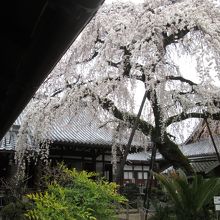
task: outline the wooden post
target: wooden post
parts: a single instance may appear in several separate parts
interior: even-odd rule
[[[140,220],[145,220],[145,214],[144,209],[141,209],[140,212]]]
[[[149,172],[149,177],[147,181],[146,190],[144,198],[144,206],[146,209],[146,213],[145,220],[147,220],[149,208],[150,202],[150,197],[152,185],[153,179],[153,175],[152,171],[154,170],[154,164],[156,156],[156,153],[157,149],[155,144],[153,144],[152,152],[151,157],[150,165],[149,170],[150,174]]]
[[[127,202],[126,205],[126,220],[129,220],[129,206]]]
[[[210,128],[208,122],[206,118],[204,118],[208,131],[210,136],[215,150],[217,157],[217,158],[220,164],[220,156],[216,145],[214,139]]]
[[[129,154],[130,149],[133,139],[134,135],[138,125],[140,118],[145,102],[148,95],[148,91],[145,91],[140,107],[136,118],[130,135],[127,146],[126,147],[123,154],[123,157],[118,168],[117,167],[117,172],[116,176],[115,181],[120,184],[122,182],[121,180],[123,177],[124,166],[126,162],[128,154]]]
[[[102,156],[102,166],[103,178],[105,175],[105,153],[103,149]]]

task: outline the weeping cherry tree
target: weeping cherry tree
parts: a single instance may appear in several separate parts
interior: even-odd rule
[[[145,3],[136,4],[128,3],[122,3],[104,4],[95,17],[84,30],[38,91],[26,109],[26,119],[21,129],[17,146],[18,153],[23,151],[43,142],[44,136],[50,126],[51,121],[67,112],[75,112],[79,110],[80,103],[86,103],[87,107],[95,110],[94,117],[100,117],[106,124],[119,128],[119,132],[125,132],[127,128],[132,128],[137,116],[137,111],[144,93],[147,98],[143,112],[138,122],[137,130],[144,135],[148,136],[165,159],[174,165],[182,168],[189,173],[193,171],[187,160],[178,148],[178,139],[188,131],[189,124],[195,119],[209,118],[219,120],[220,116],[219,108],[220,104],[219,88],[215,82],[219,80],[220,60],[220,12],[218,4],[210,0],[184,0],[174,1],[146,0]],[[31,128],[34,138],[31,145],[27,140],[27,134]],[[43,150],[45,156],[48,150]],[[116,174],[121,177],[121,171]],[[36,146],[35,150],[41,152]],[[118,127],[119,123],[124,125]]]

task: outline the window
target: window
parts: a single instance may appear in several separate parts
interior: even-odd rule
[[[143,172],[138,172],[138,174],[137,178],[140,180],[144,179],[143,178]]]
[[[133,172],[124,172],[124,179],[133,179]]]
[[[129,165],[125,165],[124,168],[124,170],[132,170],[132,166]]]
[[[143,179],[143,173],[142,172],[138,172],[137,180],[138,179]]]
[[[146,172],[142,173],[144,174],[144,179],[148,179],[148,173]]]
[[[148,171],[149,171],[149,166],[143,166],[143,170]]]
[[[142,166],[134,166],[134,170],[142,170]]]
[[[97,162],[96,165],[96,172],[101,174],[103,171],[103,163],[101,162]]]

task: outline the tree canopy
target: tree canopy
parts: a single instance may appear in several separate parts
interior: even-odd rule
[[[147,96],[144,111],[139,121],[137,129],[150,138],[164,158],[173,164],[181,167],[189,172],[193,171],[188,162],[179,149],[175,137],[179,133],[183,133],[187,128],[188,124],[182,124],[186,119],[199,118],[211,118],[216,120],[220,119],[219,109],[220,105],[219,89],[214,82],[219,80],[220,54],[220,13],[219,6],[212,1],[204,0],[153,1],[147,0],[142,4],[122,3],[104,4],[95,17],[84,30],[44,83],[26,109],[28,120],[24,123],[18,143],[18,149],[25,146],[25,132],[31,124],[35,126],[35,133],[40,141],[42,132],[47,129],[52,120],[65,112],[72,111],[77,111],[77,107],[83,102],[97,111],[94,117],[101,117],[104,122],[111,121],[113,127],[123,124],[122,131],[125,127],[132,128],[137,115],[137,108],[145,92]]]

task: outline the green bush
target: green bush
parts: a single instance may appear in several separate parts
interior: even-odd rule
[[[166,205],[164,206],[160,203],[154,203],[153,205],[155,209],[155,211],[154,215],[149,218],[149,220],[176,220],[175,216],[174,216],[172,207],[166,206]]]
[[[170,203],[172,206],[172,212],[175,216],[177,220],[205,220],[212,219],[212,210],[209,210],[209,206],[213,199],[213,195],[218,195],[220,192],[220,180],[217,178],[204,179],[201,175],[196,175],[192,176],[189,180],[183,172],[179,171],[178,173],[174,173],[170,176],[167,176],[159,174],[155,174],[157,179],[165,189],[168,195],[171,200]]]
[[[162,188],[158,186],[159,187],[152,187],[151,192],[150,198],[155,202],[153,203],[166,203],[168,202],[168,198],[167,195]]]
[[[106,220],[115,219],[117,203],[121,203],[125,202],[125,198],[121,196],[117,193],[117,185],[114,183],[108,183],[102,179],[95,181],[92,179],[96,174],[92,173],[88,173],[84,171],[78,172],[74,169],[75,170],[70,170],[65,167],[61,164],[60,172],[64,174],[59,176],[59,178],[52,181],[49,177],[50,181],[48,188],[45,192],[37,193],[26,196],[34,202],[34,209],[28,211],[26,215],[29,219],[50,220],[96,220]],[[61,176],[66,178],[60,178]]]
[[[25,212],[30,208],[31,208],[31,204],[27,200],[23,200],[23,196],[27,193],[27,189],[26,185],[27,179],[25,178],[19,179],[21,180],[17,182],[18,176],[13,177],[15,178],[6,179],[8,180],[1,178],[0,180],[4,190],[4,205],[2,209],[1,207],[1,214],[3,217],[3,219],[12,220],[21,220],[26,219],[24,215]]]
[[[31,209],[31,204],[30,204],[27,202],[20,200],[16,200],[16,201],[8,203],[7,205],[2,208],[1,212],[2,216],[6,217],[9,220],[23,220],[27,219],[24,214],[30,207]]]
[[[125,186],[121,187],[121,194],[125,196],[127,198],[130,203],[134,202],[140,194],[139,191],[139,189],[137,185],[133,183],[127,183]]]

